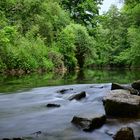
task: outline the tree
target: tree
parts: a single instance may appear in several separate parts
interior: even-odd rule
[[[96,23],[97,22],[93,19],[98,16],[99,12],[99,4],[101,4],[103,0],[61,0],[61,3],[64,8],[70,12],[70,15],[73,20],[77,23],[79,23],[85,26],[90,26],[95,27]]]
[[[67,26],[69,23],[70,25],[70,18],[67,12],[61,8],[59,4],[56,2],[54,2],[50,0],[51,1],[46,1],[41,4],[41,10],[40,14],[37,15],[36,18],[35,24],[37,24],[39,28],[39,33],[45,40],[46,44],[50,44],[54,42],[52,41],[56,41],[58,36],[59,32],[61,32],[63,28]]]
[[[85,27],[80,25],[81,24],[71,24],[64,28],[64,29],[60,34],[58,41],[59,47],[60,47],[60,51],[63,55],[64,59],[64,63],[66,67],[70,70],[77,66],[77,63],[80,68],[83,68],[84,65],[86,60],[87,59],[92,55],[95,50],[94,48],[93,41],[89,35],[86,28]]]
[[[128,42],[130,46],[129,49],[125,50],[127,51],[122,53],[125,54],[127,54],[125,60],[127,57],[127,62],[129,62],[129,64],[133,67],[137,67],[135,66],[139,67],[140,65],[139,58],[140,60],[140,40],[139,42],[140,38],[140,4],[139,0],[125,0],[125,4],[124,8],[123,13],[125,13],[129,19],[130,24],[131,23],[127,29],[128,30],[127,37]]]
[[[140,26],[140,1],[138,0],[125,0],[124,11],[125,15],[126,13],[127,15],[131,20],[129,20],[129,23],[131,21],[131,25],[134,24],[138,26]]]
[[[98,33],[96,37],[97,38],[98,62],[100,64],[106,65],[107,64],[111,66],[118,66],[123,65],[123,63],[118,61],[116,61],[116,57],[119,56],[120,53],[129,47],[129,43],[127,41],[127,29],[129,25],[129,23],[127,23],[127,20],[126,15],[122,14],[115,5],[112,5],[108,11],[108,12],[103,15],[102,14],[100,25],[99,23],[98,29]]]

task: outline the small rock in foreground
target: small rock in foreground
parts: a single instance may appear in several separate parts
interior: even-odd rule
[[[89,117],[84,117],[74,116],[71,122],[84,131],[91,131],[95,129],[99,128],[103,125],[105,124],[106,120],[106,116],[105,115],[101,115],[96,117],[91,118],[93,117],[87,118]]]
[[[135,140],[134,133],[133,134],[133,129],[129,127],[126,127],[122,128],[117,132],[113,138],[115,140]]]
[[[83,92],[73,95],[68,99],[71,100],[75,100],[73,99],[77,100],[81,100],[81,99],[86,97],[86,92],[84,90]]]

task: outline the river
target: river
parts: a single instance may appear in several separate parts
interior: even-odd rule
[[[18,76],[0,76],[0,139],[4,138],[23,137],[27,139],[44,140],[108,140],[112,140],[112,137],[107,134],[108,133],[113,134],[120,128],[124,126],[129,126],[133,128],[136,137],[140,137],[140,119],[117,119],[113,118],[108,120],[104,126],[90,133],[81,131],[81,130],[70,123],[74,115],[80,115],[97,114],[104,113],[104,107],[103,109],[102,99],[105,95],[110,89],[112,82],[117,82],[123,84],[129,84],[134,81],[140,79],[139,70],[132,71],[126,70],[86,70],[78,73],[60,74],[46,73],[41,75],[37,74]],[[85,91],[88,96],[80,101],[72,100],[74,101],[69,101],[68,98],[75,93],[80,93],[78,92]],[[46,105],[48,103],[56,103],[62,106],[59,108],[47,108]],[[57,92],[63,89],[72,89],[74,90],[68,90],[64,95]]]

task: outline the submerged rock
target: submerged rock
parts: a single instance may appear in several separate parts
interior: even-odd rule
[[[125,90],[114,90],[112,91],[108,94],[108,95],[103,98],[103,102],[106,114],[106,115],[110,116],[127,117],[135,116],[139,114],[140,110],[140,97],[135,95],[131,95],[129,91]]]
[[[47,107],[61,107],[59,106],[61,105],[57,104],[50,103],[45,106]]]
[[[68,88],[70,89],[63,89],[56,92],[63,94],[64,94],[69,91],[74,89],[72,88]]]
[[[22,138],[4,138],[1,140],[25,140]]]
[[[103,125],[105,124],[106,120],[106,116],[104,115],[100,115],[96,117],[84,117],[74,116],[71,122],[84,131],[91,131],[95,129],[99,128]]]
[[[24,140],[21,138],[14,138],[11,140]]]
[[[133,129],[129,127],[126,127],[122,128],[117,132],[113,138],[115,140],[135,140],[134,133],[133,134]]]
[[[134,82],[130,85],[135,89],[140,90],[140,80]]]
[[[73,95],[68,99],[71,100],[75,100],[73,99],[78,100],[79,100],[86,97],[86,92],[84,90],[83,92]]]
[[[42,134],[42,131],[38,131],[31,134],[32,135],[34,136],[32,137],[37,137]]]

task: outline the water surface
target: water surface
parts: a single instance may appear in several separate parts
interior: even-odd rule
[[[94,70],[88,69],[83,71],[77,72],[61,74],[63,73],[54,73],[34,74],[19,76],[4,76],[0,75],[0,93],[11,93],[19,91],[26,90],[38,87],[53,86],[63,85],[80,84],[89,84],[106,83],[119,82],[117,83],[126,84],[131,83],[136,80],[140,79],[140,70],[125,70],[121,69],[113,70]]]
[[[52,74],[52,73],[40,75],[35,74],[18,77],[1,77],[0,80],[0,139],[7,137],[9,138],[16,137],[25,137],[29,139],[50,140],[93,140],[112,140],[112,137],[107,134],[108,133],[114,134],[118,129],[124,126],[129,126],[133,128],[136,136],[140,137],[140,119],[109,119],[106,124],[102,127],[90,133],[84,132],[70,123],[74,115],[91,115],[104,114],[104,109],[102,103],[102,99],[111,88],[111,82],[118,82],[124,84],[128,84],[135,80],[140,79],[139,75],[139,71],[118,71],[98,70],[94,71],[90,70],[86,70],[86,71],[78,73],[64,74],[66,75],[58,74]],[[73,100],[72,102],[67,99],[72,95],[82,91],[86,91],[87,97],[80,101]],[[46,105],[48,103],[56,103],[62,106],[59,108],[47,108]],[[74,89],[70,90],[64,94],[60,94],[58,91],[62,89]],[[41,131],[41,134],[36,135],[36,132]]]

